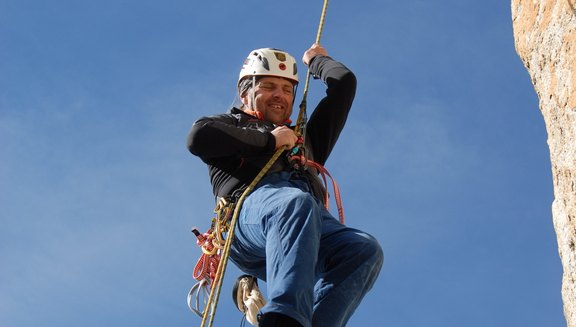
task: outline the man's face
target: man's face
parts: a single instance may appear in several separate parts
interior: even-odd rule
[[[261,77],[256,83],[255,87],[247,91],[241,99],[248,109],[260,112],[263,116],[265,120],[277,124],[282,124],[289,118],[292,112],[292,108],[294,97],[294,87],[291,81],[284,78],[276,77]]]

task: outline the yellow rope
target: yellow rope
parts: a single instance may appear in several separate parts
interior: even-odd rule
[[[298,136],[302,136],[302,127],[306,122],[302,121],[306,118],[307,99],[310,77],[310,69],[308,66],[303,93],[303,98],[299,107],[300,108],[299,113],[297,120],[295,131]],[[328,4],[328,0],[324,0],[322,11],[319,24],[315,41],[315,44],[319,44],[323,29],[327,8]]]
[[[209,316],[208,326],[212,327],[217,307],[219,297],[223,282],[225,272],[228,261],[229,253],[234,235],[234,229],[243,203],[245,199],[252,191],[280,156],[288,147],[283,146],[278,149],[259,173],[244,191],[236,202],[234,212],[230,223],[228,227],[228,232],[225,244],[221,254],[221,259],[214,279],[203,315],[202,321],[200,327],[204,327]],[[305,118],[306,100],[310,76],[310,68],[308,68],[302,103],[300,107],[296,128],[297,136],[301,131],[300,126]],[[324,0],[324,3],[316,38],[315,43],[319,44],[323,28],[328,2],[328,0]],[[217,231],[219,234],[221,231]]]

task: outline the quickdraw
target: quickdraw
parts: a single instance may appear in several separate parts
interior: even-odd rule
[[[195,228],[191,229],[197,239],[197,244],[201,249],[202,253],[193,271],[193,278],[198,281],[190,290],[187,298],[188,306],[192,312],[196,313],[198,316],[203,317],[210,289],[217,276],[218,268],[221,260],[222,250],[224,249],[226,241],[225,236],[228,232],[230,227],[230,222],[234,209],[234,201],[224,199],[220,198],[214,210],[216,217],[212,218],[211,226],[205,233],[201,233]]]

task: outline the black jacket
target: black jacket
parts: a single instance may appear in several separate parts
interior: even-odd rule
[[[201,118],[194,123],[189,133],[187,145],[190,152],[200,157],[208,166],[214,195],[223,197],[231,195],[235,190],[248,186],[275,152],[275,139],[271,132],[275,127],[272,123],[260,120],[236,108],[232,108],[229,113]],[[319,103],[310,116],[306,126],[306,154],[308,158],[320,164],[324,165],[336,142],[340,133],[343,128],[355,95],[356,79],[353,73],[342,64],[329,57],[315,56],[310,65],[310,71],[314,77],[322,79],[327,86],[326,95]],[[292,169],[282,155],[269,172]],[[322,187],[317,176],[308,170],[307,177],[318,197],[317,189]]]

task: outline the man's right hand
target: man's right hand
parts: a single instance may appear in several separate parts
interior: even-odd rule
[[[274,135],[276,143],[276,150],[285,145],[289,149],[293,148],[296,144],[298,138],[293,130],[286,126],[279,126],[274,129],[271,133]]]
[[[302,59],[305,65],[309,65],[313,58],[319,55],[325,56],[329,56],[325,48],[320,45],[315,43],[307,50],[305,52]]]

